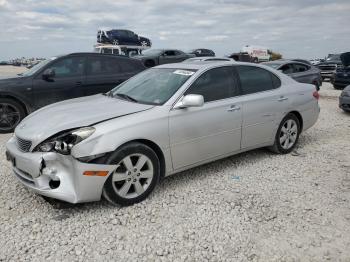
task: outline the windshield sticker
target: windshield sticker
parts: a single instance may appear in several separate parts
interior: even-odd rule
[[[177,70],[173,72],[174,74],[185,75],[186,76],[190,76],[194,74],[194,72],[193,71],[181,70]]]

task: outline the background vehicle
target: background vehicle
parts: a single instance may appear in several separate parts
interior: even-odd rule
[[[208,57],[212,56],[213,57],[215,56],[215,52],[211,50],[202,48],[198,48],[200,49],[194,49],[187,53],[195,55],[197,57]]]
[[[99,93],[104,93],[136,74],[144,70],[145,68],[140,61],[122,56],[100,54],[94,53],[75,53],[53,58],[44,61],[36,65],[24,73],[16,77],[0,80],[0,133],[12,132],[21,120],[28,114],[37,109],[52,103],[72,98],[91,95]]]
[[[303,63],[308,65],[312,65],[310,61],[309,60],[301,59],[289,59],[289,60]]]
[[[318,64],[317,66],[321,71],[321,75],[323,80],[328,79],[332,82],[332,78],[337,68],[337,67],[342,66],[342,63],[340,59],[340,54],[330,54],[325,61]]]
[[[247,45],[242,48],[241,52],[249,54],[252,59],[252,62],[258,63],[263,62],[269,61],[270,59],[270,55],[268,49],[264,47],[259,46]]]
[[[123,45],[136,46],[140,46],[151,47],[152,43],[151,43],[150,39],[143,37],[139,36],[133,32],[129,30],[114,29],[106,31],[107,30],[99,30],[97,34],[97,42],[100,43],[109,43],[115,45]]]
[[[143,49],[141,48],[130,47],[124,46],[115,45],[107,44],[98,44],[94,46],[94,51],[98,53],[107,54],[124,55],[130,57],[137,55],[141,55]]]
[[[194,57],[196,57],[192,54],[187,54],[182,51],[174,49],[152,49],[145,51],[140,55],[138,55],[133,57],[142,61],[146,67],[152,67],[158,65],[164,64],[181,62],[189,58]]]
[[[338,66],[334,74],[332,79],[333,85],[335,89],[342,89],[346,86],[350,85],[350,52],[346,52],[348,53],[342,53],[340,56],[340,58],[342,62],[342,66]]]
[[[235,61],[248,62],[253,62],[253,58],[246,52],[241,52],[237,53],[232,53],[231,55],[227,56]]]
[[[288,75],[297,81],[303,83],[307,83],[315,85],[316,89],[319,90],[321,85],[322,85],[322,78],[319,69],[311,65],[305,64],[303,63],[290,60],[277,60],[275,61],[274,61],[263,63],[264,65],[269,66],[284,73]]]
[[[233,61],[233,59],[228,58],[214,57],[208,56],[210,57],[196,57],[187,59],[182,62],[186,63],[191,62],[208,61]]]
[[[346,86],[348,87],[345,87],[341,94],[339,98],[339,107],[345,111],[348,112],[350,112],[350,85]]]
[[[160,66],[142,72],[111,91],[108,96],[97,95],[54,104],[36,112],[22,122],[6,145],[7,157],[14,165],[14,175],[26,186],[40,194],[74,203],[100,200],[102,194],[110,202],[122,205],[130,205],[144,200],[154,189],[160,178],[206,163],[251,149],[269,146],[274,153],[286,154],[292,151],[296,145],[300,134],[315,124],[319,116],[318,94],[311,85],[299,83],[283,74],[264,66],[241,63],[215,62],[217,63],[178,63]]]

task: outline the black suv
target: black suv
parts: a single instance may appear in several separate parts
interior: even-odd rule
[[[340,54],[329,54],[326,60],[316,65],[321,71],[321,75],[323,80],[327,78],[329,78],[331,82],[332,80],[333,74],[334,74],[337,68],[342,66],[342,63],[340,58]]]
[[[99,30],[97,34],[97,42],[100,43],[107,43],[117,45],[142,46],[145,47],[151,47],[152,43],[151,43],[150,39],[140,36],[136,34],[132,31],[128,30],[117,29],[113,29],[113,30],[106,31],[102,30]]]
[[[342,62],[342,67],[338,67],[335,72],[332,80],[334,88],[337,89],[342,89],[349,85],[350,85],[350,52],[345,52],[347,53],[342,53],[340,56],[340,58]]]
[[[24,117],[35,110],[52,103],[73,98],[107,92],[119,84],[145,69],[144,65],[138,60],[122,56],[110,55],[94,53],[75,53],[67,55],[61,56],[45,60],[31,68],[31,69],[15,77],[0,79],[0,133],[12,132],[14,129]]]

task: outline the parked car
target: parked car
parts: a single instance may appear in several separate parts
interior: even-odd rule
[[[12,132],[21,120],[28,114],[46,105],[63,100],[100,93],[104,93],[136,74],[144,70],[145,68],[140,61],[122,56],[100,54],[96,53],[74,53],[67,55],[61,56],[48,59],[36,65],[29,70],[15,77],[4,79],[0,79],[0,133]]]
[[[133,32],[129,30],[114,29],[107,31],[103,30],[99,30],[97,34],[97,42],[100,43],[109,43],[115,45],[121,45],[138,46],[151,47],[152,44],[150,39],[143,37],[139,36]]]
[[[198,49],[194,49],[189,51],[188,53],[191,54],[195,55],[197,57],[213,57],[215,56],[215,52],[209,49],[200,48]]]
[[[315,89],[320,90],[320,86],[322,85],[322,78],[319,69],[311,65],[306,64],[301,62],[297,62],[292,60],[277,60],[269,62],[263,63],[265,65],[271,67],[284,73],[291,77],[297,81],[303,83],[307,83],[312,84],[317,88]]]
[[[341,94],[339,98],[339,107],[345,111],[346,112],[350,112],[350,85],[346,86],[348,87],[345,87]]]
[[[99,95],[75,99],[54,104],[35,112],[25,119],[15,130],[15,135],[6,143],[7,159],[12,162],[14,174],[22,184],[39,194],[73,203],[100,200],[102,195],[113,204],[128,205],[142,201],[148,196],[163,177],[215,160],[255,148],[268,147],[274,152],[284,154],[291,152],[297,144],[300,133],[314,125],[319,115],[318,94],[312,85],[299,83],[287,76],[271,68],[260,65],[221,61],[214,63],[180,63],[157,66],[140,73],[109,92],[107,96]]]
[[[338,66],[335,73],[334,74],[332,80],[333,85],[335,89],[342,89],[347,86],[350,85],[350,52],[346,52],[348,53],[343,53],[340,55],[341,63],[342,61],[342,66]]]
[[[164,64],[181,62],[189,58],[194,57],[196,57],[192,54],[187,54],[182,51],[174,49],[151,49],[143,52],[142,55],[137,55],[132,58],[140,59],[143,62],[146,67],[152,67],[158,65]]]
[[[320,63],[316,66],[321,70],[321,75],[323,80],[328,79],[332,82],[332,78],[337,68],[337,67],[342,66],[342,63],[340,59],[340,54],[330,54],[326,60],[326,61]]]
[[[185,63],[192,62],[211,61],[233,61],[233,59],[222,57],[224,58],[218,57],[214,57],[208,56],[210,57],[197,57],[189,58],[183,61]]]

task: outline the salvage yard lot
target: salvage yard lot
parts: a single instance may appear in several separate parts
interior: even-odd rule
[[[350,260],[350,114],[343,113],[338,107],[338,98],[340,91],[333,90],[329,83],[323,83],[320,94],[321,114],[316,125],[301,135],[298,146],[293,153],[286,155],[275,155],[264,149],[255,150],[209,164],[166,178],[149,198],[137,205],[123,208],[115,207],[105,201],[76,205],[64,204],[56,201],[48,202],[24,188],[11,173],[11,168],[5,157],[5,144],[11,135],[0,135],[1,184],[0,189],[0,261],[42,260],[94,261],[98,260],[159,261],[168,260],[225,261],[250,260],[255,261],[328,260]]]

